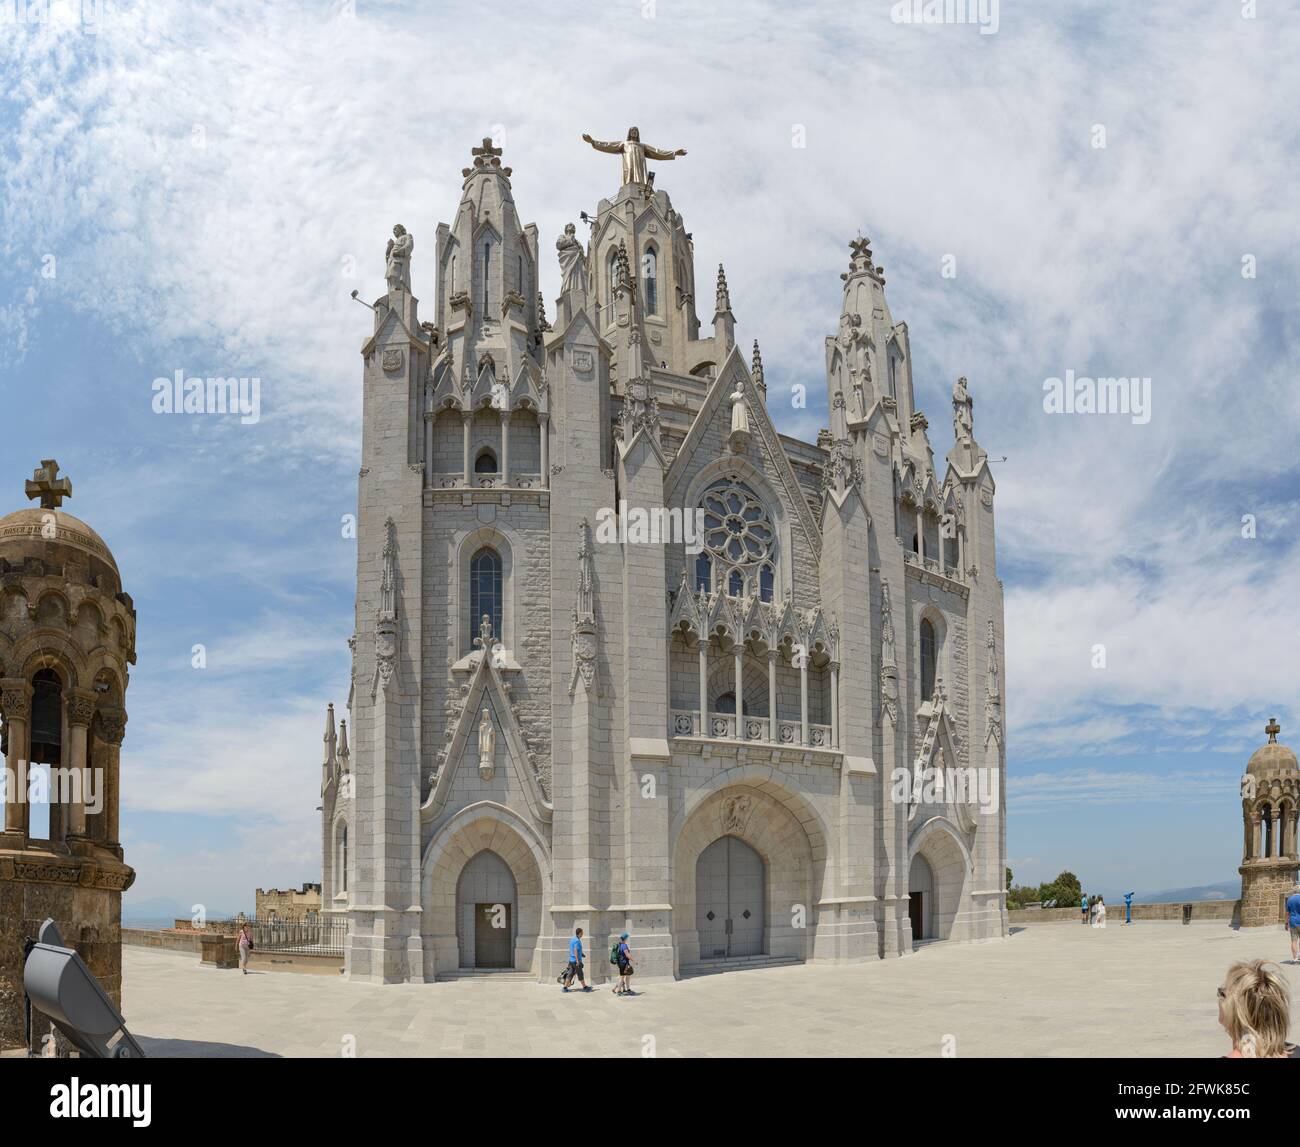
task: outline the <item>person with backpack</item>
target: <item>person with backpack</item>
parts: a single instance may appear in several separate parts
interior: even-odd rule
[[[611,947],[610,956],[610,963],[618,967],[619,981],[612,991],[617,995],[623,995],[634,994],[630,987],[629,978],[634,972],[633,961],[628,943],[629,935],[625,931]]]

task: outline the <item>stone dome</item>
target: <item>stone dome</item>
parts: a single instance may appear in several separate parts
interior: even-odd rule
[[[41,567],[31,571],[38,575],[64,575],[68,565],[83,567],[90,583],[114,595],[121,592],[121,577],[112,551],[96,531],[78,518],[58,508],[61,501],[71,495],[71,483],[58,475],[57,461],[46,460],[27,484],[27,497],[40,497],[41,505],[17,510],[0,519],[0,572],[28,572],[33,559],[41,563]]]
[[[1274,717],[1265,730],[1269,737],[1269,741],[1254,752],[1248,762],[1247,773],[1257,777],[1277,777],[1300,774],[1300,764],[1294,751],[1288,746],[1277,741],[1277,734],[1281,731]]]
[[[6,561],[11,569],[22,570],[28,558],[36,558],[46,563],[47,573],[58,574],[69,560],[88,566],[91,581],[106,575],[110,583],[102,587],[112,593],[121,592],[120,574],[113,553],[97,532],[83,521],[62,510],[30,507],[15,511],[0,519],[0,560]],[[53,518],[53,536],[48,526]]]

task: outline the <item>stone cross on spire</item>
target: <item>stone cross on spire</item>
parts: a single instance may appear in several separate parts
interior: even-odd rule
[[[1280,726],[1277,722],[1275,717],[1271,717],[1268,725],[1266,726],[1265,731],[1269,739],[1269,743],[1277,743],[1277,737],[1280,731]]]
[[[59,465],[55,459],[42,460],[41,467],[34,470],[33,479],[25,482],[25,494],[30,499],[39,498],[42,509],[58,509],[63,499],[72,496],[72,485],[69,478],[58,476]]]
[[[500,157],[503,153],[502,149],[494,147],[491,137],[484,137],[481,146],[471,148],[471,154],[475,157]]]

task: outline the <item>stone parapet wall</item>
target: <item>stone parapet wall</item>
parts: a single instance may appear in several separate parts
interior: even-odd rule
[[[1135,920],[1181,920],[1185,903],[1192,906],[1192,921],[1220,920],[1234,923],[1240,915],[1240,900],[1220,900],[1216,901],[1185,901],[1162,903],[1133,903],[1131,917]],[[1058,907],[1049,909],[1023,909],[1007,910],[1008,921],[1011,925],[1054,922],[1070,922],[1079,925],[1080,911],[1079,907],[1067,908]],[[1107,925],[1122,921],[1125,915],[1124,902],[1107,903]]]
[[[121,932],[121,944],[126,945],[160,949],[198,954],[201,949],[201,944],[204,933],[198,930],[144,929],[122,927]]]

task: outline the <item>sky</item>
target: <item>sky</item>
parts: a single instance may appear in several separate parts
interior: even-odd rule
[[[0,514],[23,504],[21,483],[42,458],[56,457],[76,488],[68,506],[111,545],[140,616],[122,772],[123,844],[139,876],[124,904],[251,910],[254,890],[319,880],[319,760],[326,702],[345,703],[356,547],[343,525],[355,502],[360,436],[360,353],[371,318],[349,295],[383,293],[383,245],[395,221],[414,234],[414,293],[432,299],[435,226],[453,215],[470,149],[487,135],[503,148],[521,217],[537,224],[544,253],[567,223],[617,189],[618,160],[592,152],[579,137],[618,138],[635,122],[647,142],[689,155],[652,166],[694,235],[702,283],[724,262],[741,346],[761,340],[771,411],[781,431],[811,440],[826,421],[823,338],[835,331],[850,238],[870,236],[894,317],[908,324],[918,394],[938,457],[951,445],[949,394],[958,374],[971,380],[976,436],[992,459],[1006,620],[1008,862],[1018,882],[1039,883],[1068,868],[1095,890],[1172,888],[1234,879],[1241,839],[1238,779],[1272,715],[1293,738],[1297,718],[1297,354],[1300,6],[1295,3],[1045,4],[1004,0],[985,24],[906,22],[892,3],[696,3],[633,0],[498,7],[473,3],[0,3]],[[260,417],[155,413],[153,382],[176,373],[260,378]],[[1066,374],[1150,379],[1150,416],[1047,413],[1043,383]],[[553,314],[559,266],[545,257],[541,284]]]

